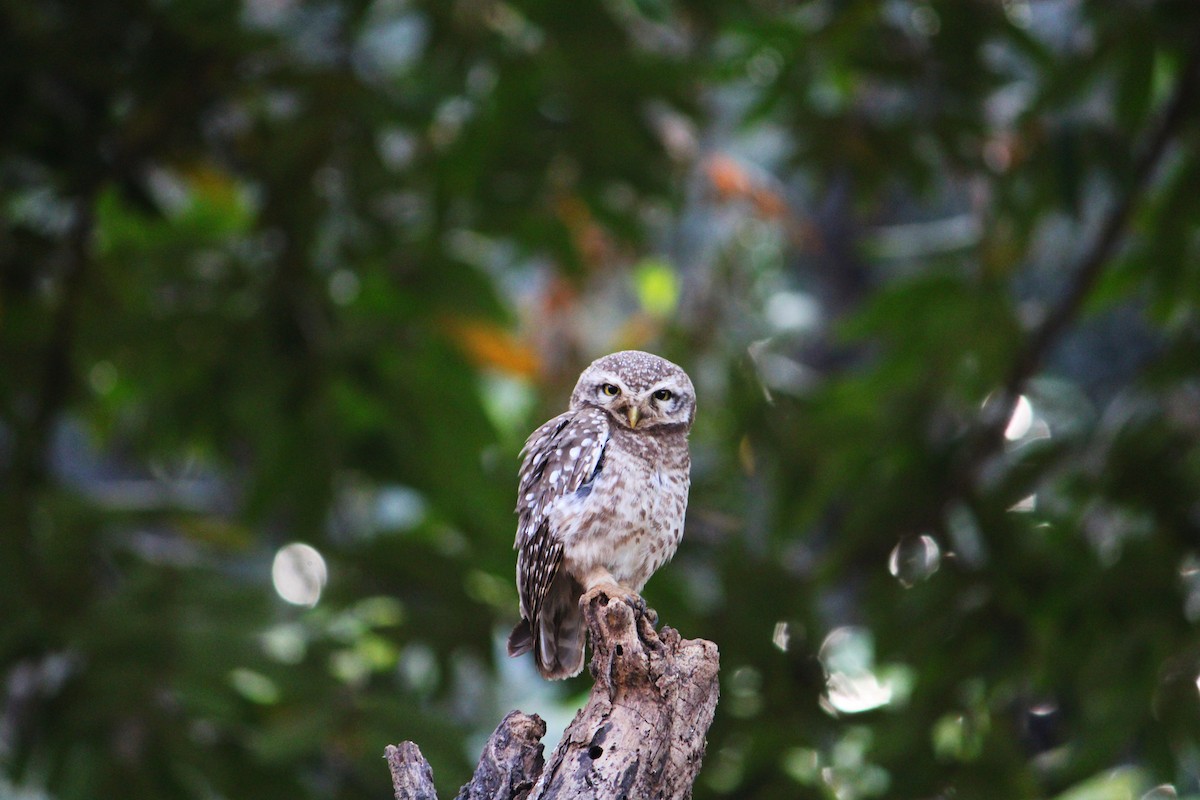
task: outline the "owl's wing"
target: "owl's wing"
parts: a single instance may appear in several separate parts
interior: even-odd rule
[[[549,518],[549,512],[555,500],[573,493],[589,494],[593,482],[603,466],[605,449],[610,439],[610,429],[606,413],[594,407],[566,412],[548,421],[531,434],[522,450],[523,460],[520,470],[517,510],[519,518],[514,548],[519,550],[517,579],[523,617],[536,622],[541,603],[558,571],[561,561],[563,544],[559,531],[554,530]]]

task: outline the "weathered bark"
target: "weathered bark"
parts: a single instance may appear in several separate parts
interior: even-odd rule
[[[535,715],[526,715],[518,710],[508,714],[489,738],[472,779],[461,788],[456,800],[525,800],[544,767],[543,748],[540,741],[546,732],[546,723]]]
[[[595,682],[588,701],[568,727],[549,761],[543,764],[541,743],[546,726],[538,717],[512,712],[502,721],[488,742],[474,776],[461,790],[457,800],[591,800],[624,798],[671,800],[689,797],[704,754],[706,733],[712,721],[718,697],[719,655],[715,644],[702,640],[682,640],[676,630],[666,627],[656,633],[648,618],[625,603],[596,589],[581,600],[593,647],[591,670]],[[387,750],[397,800],[428,800],[433,797],[430,768],[414,744],[407,742]],[[425,784],[411,779],[413,775],[430,778]]]
[[[385,755],[391,774],[396,800],[437,800],[430,766],[421,753],[417,745],[409,741],[404,741],[399,746],[389,745],[385,748]]]

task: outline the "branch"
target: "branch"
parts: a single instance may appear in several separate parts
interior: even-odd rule
[[[437,800],[432,777],[432,771],[416,744],[406,741],[397,746],[389,745],[385,748],[385,755],[391,774],[396,800]]]
[[[1129,221],[1171,144],[1187,121],[1195,114],[1200,86],[1200,36],[1195,38],[1171,97],[1165,104],[1156,124],[1147,134],[1134,160],[1131,174],[1125,190],[1105,217],[1095,238],[1072,270],[1073,277],[1065,292],[1029,336],[1017,355],[995,402],[986,410],[973,447],[969,447],[962,475],[970,475],[1003,444],[1003,433],[1026,384],[1080,311],[1085,301],[1119,248]]]
[[[1200,76],[1200,41],[1196,41],[1182,70],[1172,96],[1166,104],[1154,129],[1150,131],[1134,162],[1128,186],[1104,220],[1098,235],[1074,269],[1074,277],[1067,291],[1032,333],[1014,365],[1006,384],[1007,392],[1019,394],[1020,388],[1036,369],[1049,350],[1079,311],[1084,301],[1095,285],[1100,275],[1117,251],[1127,224],[1170,144],[1188,118],[1194,113]]]
[[[3,510],[0,523],[8,533],[0,543],[0,557],[14,565],[9,574],[17,585],[11,587],[17,596],[28,597],[45,594],[39,577],[42,570],[32,539],[32,519],[40,491],[47,482],[49,447],[55,424],[74,391],[72,356],[86,283],[92,264],[91,244],[94,231],[93,207],[98,188],[89,184],[75,200],[74,217],[61,245],[60,266],[56,280],[57,298],[49,313],[51,321],[40,357],[42,371],[38,380],[28,416],[24,420],[19,413],[14,427],[15,443],[7,469],[0,463],[0,506]]]
[[[719,655],[715,644],[702,640],[683,641],[675,630],[665,626],[658,635],[644,615],[635,613],[625,602],[611,601],[602,591],[592,591],[580,600],[593,642],[592,673],[596,680],[587,704],[567,728],[530,799],[648,797],[669,799],[689,797],[704,754],[706,733],[712,721],[718,697]]]
[[[537,716],[514,711],[506,716],[488,740],[472,780],[462,788],[456,800],[525,800],[543,768],[543,747],[539,742],[546,732],[546,723]]]
[[[591,672],[595,680],[588,702],[568,727],[549,761],[543,764],[541,743],[546,725],[539,718],[512,711],[490,737],[473,779],[460,790],[457,800],[590,800],[651,797],[674,800],[689,798],[705,752],[705,735],[712,722],[718,697],[719,652],[713,643],[702,640],[682,640],[678,632],[666,626],[657,634],[646,616],[597,589],[580,599],[593,644]],[[387,750],[397,800],[434,800],[430,769],[415,745],[407,742]],[[413,774],[429,779],[423,783],[410,780]]]

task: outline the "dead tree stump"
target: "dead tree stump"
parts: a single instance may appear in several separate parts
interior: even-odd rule
[[[648,619],[625,603],[596,590],[580,599],[592,641],[591,672],[595,681],[587,703],[577,714],[546,763],[540,741],[547,727],[540,718],[515,711],[506,716],[489,739],[473,778],[461,790],[456,800],[651,800],[676,800],[689,797],[704,755],[706,734],[713,718],[718,697],[719,652],[713,642],[681,639],[677,631],[665,626],[657,633]],[[397,800],[434,800],[431,770],[416,745],[406,741],[398,747],[389,746],[386,753]]]

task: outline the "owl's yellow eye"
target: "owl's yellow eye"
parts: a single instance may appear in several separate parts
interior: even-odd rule
[[[666,389],[659,389],[653,393],[652,397],[656,400],[662,402],[670,400],[672,396],[672,392]]]
[[[608,383],[606,383],[601,386],[602,393],[608,396],[615,396],[620,393],[620,389],[615,385]]]

